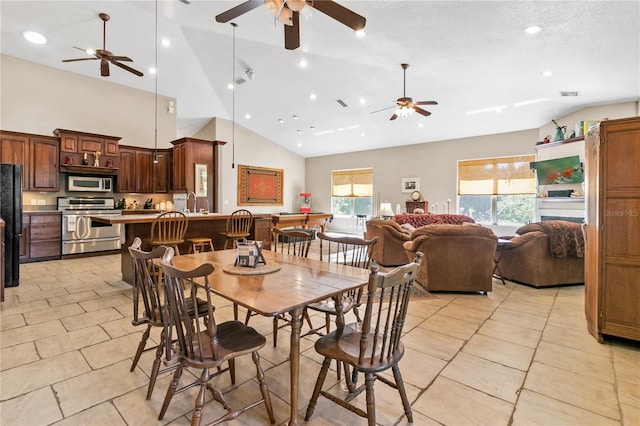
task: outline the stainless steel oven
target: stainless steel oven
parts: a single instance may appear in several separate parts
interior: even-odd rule
[[[114,225],[102,224],[91,220],[91,216],[121,216],[120,210],[115,210],[115,202],[113,198],[91,197],[58,197],[58,210],[62,211],[62,255],[77,254],[113,250],[119,250],[122,236],[122,225],[118,224]]]

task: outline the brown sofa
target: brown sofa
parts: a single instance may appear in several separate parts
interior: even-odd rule
[[[539,287],[584,283],[584,241],[580,225],[565,221],[544,221],[523,226],[515,232],[519,235],[511,239],[511,243],[506,245],[499,254],[499,271],[504,279]]]
[[[474,223],[473,218],[464,215],[442,214],[403,214],[394,216],[393,220],[370,219],[366,224],[365,239],[371,239],[377,235],[379,242],[375,245],[372,259],[382,266],[396,266],[405,264],[411,261],[407,256],[402,244],[411,239],[411,233],[417,228],[425,225],[438,224],[453,224]]]
[[[438,224],[420,227],[411,234],[411,240],[404,243],[404,248],[409,258],[414,258],[417,251],[424,253],[424,257],[416,281],[430,291],[452,291],[487,292],[492,290],[494,260],[497,243],[497,237],[491,229],[476,225],[459,225]]]

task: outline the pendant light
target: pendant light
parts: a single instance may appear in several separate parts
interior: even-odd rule
[[[154,74],[155,82],[155,107],[154,134],[154,142],[153,163],[156,164],[158,163],[158,154],[157,150],[158,136],[158,82],[157,84],[158,76],[157,78],[158,72],[158,1],[156,0],[155,3],[155,66],[155,76]]]
[[[236,58],[235,49],[235,41],[236,43],[235,30],[238,25],[232,22],[230,23],[233,28],[233,33],[232,56],[232,111],[232,169],[236,168],[235,167],[235,85],[235,56]]]

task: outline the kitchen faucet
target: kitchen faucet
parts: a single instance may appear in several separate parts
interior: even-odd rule
[[[185,207],[188,213],[188,210],[189,212],[188,205],[189,199],[192,194],[194,199],[193,209],[193,213],[196,213],[196,209],[197,199],[195,192],[192,191],[187,194],[186,204]]]

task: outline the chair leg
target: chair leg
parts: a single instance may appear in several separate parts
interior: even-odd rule
[[[374,391],[375,373],[366,373],[365,376],[366,400],[367,412],[368,422],[368,426],[376,426],[375,417],[375,398]]]
[[[397,388],[400,394],[402,400],[403,406],[408,422],[413,422],[412,412],[407,396],[402,377],[400,371],[399,367],[396,363],[396,365],[392,366],[392,370]]]
[[[325,315],[325,322],[326,334],[328,334],[330,333],[331,317],[328,313],[326,314]]]
[[[247,310],[247,314],[246,315],[244,324],[247,325],[249,321],[251,316],[252,316],[252,312],[251,310]]]
[[[233,305],[234,316],[234,320],[237,321],[238,319],[238,305],[239,304],[235,303]]]
[[[207,386],[210,378],[209,369],[205,368],[202,372],[200,378],[200,383],[198,395],[196,398],[195,409],[192,415],[191,422],[191,426],[199,426],[201,422],[202,414],[202,409],[204,405],[205,399],[205,394],[208,386]]]
[[[163,329],[161,333],[160,343],[158,345],[156,351],[156,356],[154,360],[150,377],[146,399],[150,400],[160,368],[161,360],[164,351],[165,339],[165,330]]]
[[[131,366],[130,371],[133,372],[143,352],[150,334],[151,325],[148,324],[146,329],[141,338],[141,340],[139,344]]]
[[[268,388],[265,381],[265,376],[260,363],[260,358],[259,353],[256,351],[252,353],[252,359],[256,367],[256,376],[259,383],[260,390],[263,398],[265,407],[271,424],[275,424],[275,417],[274,417],[272,405]]]
[[[328,371],[331,363],[331,358],[325,357],[313,391],[313,393],[307,409],[305,417],[305,421],[309,421],[312,415],[314,410]]]
[[[171,382],[169,386],[162,406],[159,415],[158,420],[162,420],[170,403],[179,383],[179,380],[182,374],[183,369],[183,365],[184,364],[180,363],[175,371]]]
[[[233,358],[228,361],[230,376],[232,386],[233,384],[234,386],[236,382],[235,367],[235,359]]]
[[[277,342],[278,324],[278,318],[277,316],[273,318],[273,347],[277,347]]]

